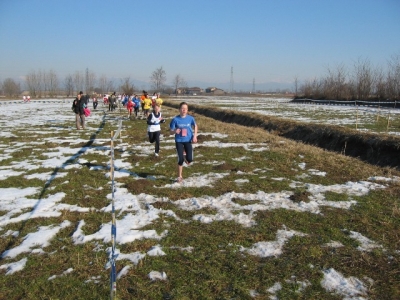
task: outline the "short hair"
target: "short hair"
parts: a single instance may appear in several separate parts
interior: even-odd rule
[[[189,106],[188,105],[186,102],[181,102],[179,106],[180,109],[183,105]]]

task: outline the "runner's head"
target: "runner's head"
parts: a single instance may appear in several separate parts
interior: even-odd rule
[[[159,104],[157,102],[154,106],[154,110],[157,114],[159,112],[161,108]]]
[[[180,116],[183,117],[187,115],[188,111],[188,104],[185,102],[181,102],[179,106]]]

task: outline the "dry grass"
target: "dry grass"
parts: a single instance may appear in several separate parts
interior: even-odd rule
[[[330,192],[324,194],[328,201],[346,201],[352,198],[358,202],[348,210],[330,207],[321,207],[321,214],[302,212],[281,208],[250,212],[244,207],[259,203],[238,197],[230,199],[240,207],[233,214],[253,214],[255,226],[245,227],[233,221],[223,220],[207,224],[192,220],[194,215],[203,214],[213,216],[219,212],[213,207],[204,207],[198,210],[187,210],[176,205],[177,200],[201,197],[219,197],[229,192],[255,194],[260,191],[267,193],[290,192],[292,202],[299,204],[309,201],[310,192],[304,184],[332,185],[363,181],[372,176],[400,176],[399,170],[369,164],[356,158],[345,156],[272,134],[263,128],[226,123],[202,115],[196,111],[195,116],[200,128],[199,144],[195,148],[195,160],[193,167],[185,169],[185,177],[211,173],[229,173],[226,177],[215,181],[211,187],[163,188],[176,175],[174,150],[161,145],[162,157],[144,156],[128,147],[122,151],[116,141],[116,156],[132,163],[132,172],[138,175],[117,179],[118,183],[135,196],[143,193],[157,197],[151,206],[164,211],[173,211],[181,220],[175,219],[165,214],[140,230],[153,229],[160,233],[168,229],[168,234],[161,240],[144,239],[118,246],[123,253],[146,252],[153,246],[160,244],[167,255],[152,257],[148,256],[137,265],[132,265],[128,274],[117,281],[117,295],[122,299],[250,299],[249,289],[256,290],[260,295],[254,299],[268,299],[271,294],[266,290],[278,281],[283,289],[276,294],[279,299],[339,299],[336,295],[321,288],[322,270],[333,267],[343,273],[345,277],[354,276],[364,281],[365,276],[375,281],[368,288],[369,299],[400,299],[399,269],[400,195],[399,182],[386,183],[387,189],[374,191],[362,196],[351,196]],[[76,246],[71,238],[80,220],[84,219],[87,225],[83,228],[85,234],[93,234],[111,220],[110,214],[98,211],[108,205],[109,179],[104,177],[104,171],[92,171],[86,166],[81,169],[70,169],[67,176],[45,188],[41,180],[27,180],[21,175],[0,181],[0,187],[26,187],[34,185],[43,188],[45,196],[60,191],[67,193],[63,203],[94,207],[98,209],[85,213],[64,210],[60,217],[32,219],[25,223],[8,224],[0,234],[10,230],[20,230],[21,234],[16,239],[9,236],[0,240],[1,253],[20,244],[26,234],[36,231],[39,226],[57,224],[67,219],[74,225],[61,231],[42,255],[29,254],[29,262],[23,271],[7,276],[0,272],[0,299],[103,299],[109,297],[109,270],[103,270],[108,259],[105,249],[111,245],[97,240]],[[284,245],[281,256],[261,258],[242,252],[240,247],[249,247],[258,242],[275,241],[277,229],[287,228],[308,234],[304,237],[294,236]],[[124,121],[124,144],[134,145],[143,142],[146,123],[141,120]],[[0,162],[3,167],[13,161],[22,161],[28,156],[40,156],[42,152],[60,146],[50,142],[36,146],[29,154],[25,149],[15,153],[11,159]],[[350,237],[350,231],[356,231],[383,246],[370,252],[357,250],[359,243]],[[304,162],[308,168],[326,172],[326,176],[315,176],[299,179],[302,172],[298,165]],[[167,272],[168,281],[150,281],[148,275],[153,269]],[[90,154],[81,157],[103,166],[107,165],[109,157]],[[31,140],[22,134],[15,138],[0,138],[3,143],[9,144]],[[112,126],[107,122],[97,138],[109,138]],[[299,281],[309,280],[310,286],[299,292],[293,276]],[[233,145],[229,147],[210,147],[205,144],[212,140]],[[72,274],[48,281],[49,276],[61,274],[69,268],[75,269]],[[177,109],[165,106],[163,110],[164,116],[171,117],[177,113]],[[342,243],[344,247],[336,248],[324,246],[333,240]],[[117,262],[117,271],[132,263],[124,260]],[[249,179],[248,184],[235,184],[235,179]],[[304,187],[291,187],[289,182],[301,182]],[[99,283],[86,281],[98,276]],[[261,146],[268,150],[250,151]],[[154,180],[145,179],[149,175],[158,178]],[[209,165],[210,160],[222,163]],[[42,169],[31,173],[55,170]],[[192,246],[191,251],[180,250]],[[1,264],[10,262],[2,258]],[[17,257],[16,261],[22,258],[24,254]],[[128,211],[117,217],[122,218]],[[280,177],[285,180],[273,180]]]

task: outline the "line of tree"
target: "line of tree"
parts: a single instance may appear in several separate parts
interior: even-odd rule
[[[335,69],[327,68],[327,75],[320,79],[307,80],[301,85],[298,84],[298,79],[296,76],[294,81],[296,98],[322,99],[341,100],[400,100],[400,54],[392,56],[388,63],[386,72],[379,67],[373,67],[371,63],[368,59],[363,59],[359,58],[354,64],[351,72],[342,64],[337,65]]]
[[[4,94],[10,97],[14,97],[19,95],[21,92],[21,90],[20,83],[15,82],[13,79],[9,78],[8,78],[4,80],[2,84],[2,90]]]
[[[327,75],[320,79],[307,80],[300,85],[297,76],[294,80],[296,98],[347,100],[400,100],[400,54],[391,57],[384,72],[381,67],[373,67],[369,60],[360,58],[355,62],[350,72],[342,63],[338,65],[333,69],[327,67]],[[25,83],[26,89],[32,98],[49,97],[60,95],[72,96],[80,91],[84,91],[88,94],[94,93],[99,94],[104,94],[115,91],[125,94],[131,94],[137,91],[129,76],[121,79],[119,85],[103,74],[97,79],[96,75],[87,68],[85,72],[77,71],[72,74],[68,74],[61,83],[59,78],[54,70],[47,71],[31,71],[25,77]],[[166,86],[166,71],[161,67],[155,70],[150,76],[151,88],[155,91],[171,93],[176,93],[179,87],[185,87],[186,83],[183,77],[176,75],[173,79],[170,86]],[[10,97],[21,95],[21,84],[10,78],[6,78],[1,85],[3,93]]]
[[[66,75],[61,81],[54,70],[45,71],[41,70],[35,71],[30,71],[25,77],[24,83],[26,92],[33,98],[52,97],[61,95],[69,97],[74,95],[83,90],[87,94],[97,94],[101,95],[116,91],[116,92],[129,95],[135,93],[137,89],[129,76],[121,79],[118,83],[104,75],[97,78],[96,74],[86,69],[85,72],[81,71],[76,71],[75,73]],[[158,92],[166,92],[171,93],[179,87],[186,84],[185,80],[179,75],[174,76],[170,87],[166,85],[166,71],[161,67],[152,72],[150,77],[151,89]],[[16,97],[20,95],[22,90],[20,83],[11,78],[7,78],[2,83],[0,87],[4,95],[11,97]]]

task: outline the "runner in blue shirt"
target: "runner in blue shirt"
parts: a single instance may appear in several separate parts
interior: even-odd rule
[[[184,161],[188,166],[193,160],[193,150],[192,143],[197,143],[197,132],[198,128],[196,123],[194,117],[188,114],[188,104],[185,102],[181,102],[179,108],[180,114],[176,116],[171,120],[170,124],[170,128],[171,132],[175,134],[175,141],[178,159],[178,175],[177,182],[182,182],[183,178],[182,175],[183,165]]]
[[[134,108],[135,117],[137,118],[138,116],[139,109],[141,105],[140,99],[136,96],[138,95],[134,95],[133,101],[135,105]]]

